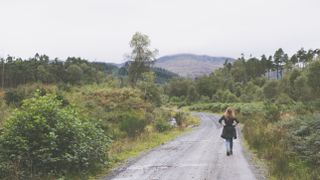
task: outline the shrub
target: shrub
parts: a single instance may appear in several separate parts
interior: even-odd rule
[[[7,105],[13,104],[15,106],[19,106],[21,105],[21,101],[22,101],[24,97],[25,96],[17,91],[17,90],[12,89],[7,91],[6,92],[4,98],[6,102]]]
[[[182,126],[183,123],[186,119],[186,114],[183,112],[180,111],[176,113],[175,118],[178,126]]]
[[[213,100],[221,102],[238,102],[239,100],[235,95],[228,90],[219,90],[212,98]]]
[[[73,108],[69,106],[63,107],[61,101],[57,99],[55,95],[49,95],[41,96],[37,93],[35,97],[23,101],[21,109],[13,113],[6,123],[4,130],[0,137],[0,169],[2,177],[6,176],[10,178],[13,174],[16,179],[24,179],[47,176],[47,175],[58,176],[62,176],[70,174],[77,175],[85,174],[95,169],[104,164],[107,157],[105,153],[109,143],[108,139],[104,134],[103,130],[92,120],[91,121],[83,119]]]
[[[172,126],[164,119],[157,119],[154,123],[154,125],[157,130],[157,131],[162,132],[164,132],[170,130]]]
[[[147,123],[143,116],[137,113],[133,112],[128,112],[126,113],[122,113],[124,114],[120,115],[120,130],[126,132],[129,137],[134,137],[144,131],[144,129],[147,124]]]
[[[275,98],[278,95],[279,91],[279,82],[275,80],[270,80],[272,81],[268,81],[264,86],[263,89],[263,93],[265,97],[266,98],[270,100]]]
[[[288,131],[288,138],[291,149],[292,152],[297,155],[302,159],[303,159],[308,162],[311,166],[318,167],[320,166],[320,156],[319,152],[320,146],[320,133],[319,129],[320,125],[320,114],[313,114],[315,115],[308,116],[304,116],[295,118],[284,125],[285,127],[290,129],[290,131]]]
[[[277,98],[276,103],[281,104],[288,105],[292,105],[294,102],[287,94],[283,93],[281,93]]]
[[[275,121],[279,120],[280,116],[280,106],[277,104],[273,103],[269,101],[267,101],[264,103],[265,109],[265,118],[271,121]]]
[[[17,107],[21,106],[22,100],[32,97],[36,91],[42,96],[46,94],[47,93],[52,93],[56,91],[55,88],[55,86],[48,86],[40,84],[30,84],[26,85],[21,85],[14,89],[8,89],[5,93],[5,94],[4,98],[8,106],[9,105],[13,105]]]

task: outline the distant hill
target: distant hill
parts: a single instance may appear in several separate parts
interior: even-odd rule
[[[190,77],[192,78],[207,74],[209,74],[215,70],[223,66],[224,62],[228,59],[229,63],[234,61],[234,59],[226,57],[214,57],[205,55],[185,54],[177,54],[175,55],[164,56],[157,59],[155,65],[157,67],[162,68],[167,70],[178,74],[181,76],[186,77]]]

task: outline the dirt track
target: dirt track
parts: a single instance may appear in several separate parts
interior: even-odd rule
[[[225,148],[223,139],[220,136],[222,126],[217,122],[219,117],[215,115],[200,113],[195,114],[201,118],[201,125],[189,133],[150,151],[139,157],[133,160],[124,166],[117,169],[110,175],[103,179],[107,180],[111,179],[116,180],[220,180],[247,180],[256,179],[253,172],[243,154],[242,148],[238,139],[234,141],[234,155],[230,156],[226,156]]]

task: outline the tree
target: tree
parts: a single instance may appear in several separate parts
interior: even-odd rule
[[[232,75],[235,82],[239,82],[244,83],[248,81],[248,77],[247,77],[245,61],[244,59],[240,59],[236,61],[233,64],[233,66],[231,70],[231,75]]]
[[[293,55],[292,55],[290,59],[289,60],[289,61],[286,65],[287,69],[292,69],[292,67],[293,67],[298,63],[298,59],[296,54],[295,54]]]
[[[308,77],[308,83],[314,92],[318,95],[320,95],[320,64],[320,58],[317,58],[319,59],[315,61],[310,64],[308,68],[307,79]]]
[[[209,75],[211,76],[205,76],[207,75],[198,78],[198,79],[195,80],[196,85],[196,89],[199,94],[203,96],[212,97],[213,94],[215,94],[219,87],[219,81],[218,77],[217,77],[213,74]]]
[[[308,86],[308,80],[303,74],[302,76],[298,76],[294,81],[293,88],[293,99],[299,100],[302,101],[309,101],[313,98],[312,93],[310,86]]]
[[[171,79],[166,88],[167,94],[172,97],[174,96],[178,97],[182,97],[182,96],[186,97],[187,96],[187,92],[188,88],[192,82],[191,80],[188,80],[181,77],[177,77],[172,79]]]
[[[150,50],[149,48],[150,44],[150,40],[148,36],[140,33],[136,32],[133,36],[130,42],[130,46],[132,50],[130,58],[131,62],[130,63],[128,72],[129,76],[129,80],[132,86],[135,86],[138,80],[142,78],[142,73],[150,71],[150,68],[154,61],[158,51],[156,50]]]
[[[306,52],[302,47],[296,54],[298,61],[298,63],[301,63],[303,68],[304,68],[306,60]]]
[[[2,64],[2,68],[1,81],[2,81],[1,84],[2,89],[4,89],[4,84],[5,70],[5,62],[3,58],[1,58]]]
[[[288,57],[284,52],[282,49],[283,48],[279,48],[275,53],[274,56],[273,56],[276,67],[277,73],[277,79],[279,79],[279,71],[282,79],[282,62],[283,64],[286,60],[287,62]]]
[[[265,98],[272,100],[273,99],[279,94],[279,82],[275,80],[272,80],[268,82],[264,85],[263,90],[263,91]]]
[[[143,92],[144,100],[148,101],[156,105],[156,106],[160,106],[161,104],[160,92],[158,88],[155,83],[155,76],[154,72],[147,72],[142,74],[142,80],[138,82],[138,86],[141,90]]]
[[[75,84],[80,83],[81,78],[83,74],[83,70],[77,65],[75,64],[73,64],[69,66],[66,70],[68,74],[68,79],[70,83]]]
[[[187,100],[190,102],[194,102],[199,99],[199,95],[196,90],[196,87],[193,85],[192,85],[188,88],[187,95]]]

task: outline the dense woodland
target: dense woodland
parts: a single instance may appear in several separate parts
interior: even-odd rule
[[[178,128],[183,128],[197,122],[186,113],[175,109],[183,107],[195,111],[223,112],[229,105],[237,110],[240,121],[244,124],[243,131],[246,141],[259,157],[267,162],[271,177],[278,179],[319,179],[320,156],[318,152],[320,139],[319,129],[320,125],[319,115],[320,101],[320,51],[301,49],[291,57],[280,48],[272,56],[253,57],[247,58],[243,56],[232,63],[226,61],[223,67],[208,75],[194,79],[182,78],[166,70],[152,67],[158,51],[150,49],[150,41],[147,35],[136,33],[130,42],[131,52],[130,61],[120,68],[112,64],[92,62],[79,58],[70,57],[63,61],[36,54],[33,58],[23,59],[10,56],[2,60],[0,77],[2,88],[0,92],[0,178],[9,179],[39,179],[48,178],[85,179],[118,161],[120,157],[113,155],[124,150],[124,145],[150,134],[170,132],[177,128],[169,124],[168,120],[175,117]]]

